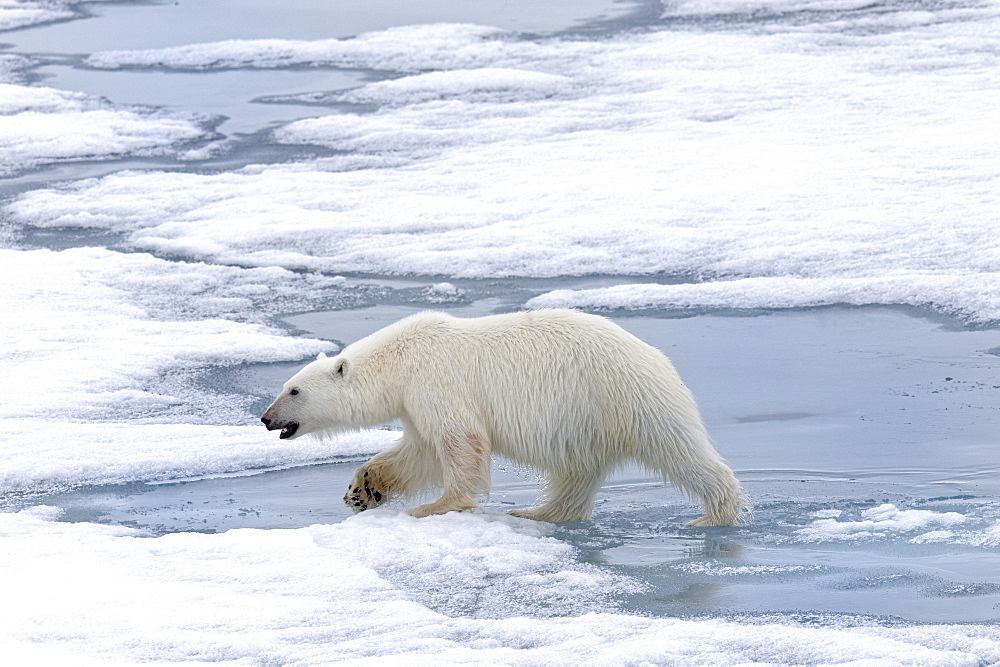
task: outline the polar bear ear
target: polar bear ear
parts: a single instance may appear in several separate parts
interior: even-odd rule
[[[328,357],[327,356],[324,352],[320,352],[317,356],[316,359],[317,361],[322,359],[326,359]]]
[[[345,359],[341,359],[335,366],[333,373],[335,377],[341,378],[346,377],[349,371],[349,362]]]

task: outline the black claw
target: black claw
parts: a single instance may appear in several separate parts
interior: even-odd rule
[[[381,502],[382,498],[382,494],[378,491],[374,491],[372,495],[374,496],[376,502]]]

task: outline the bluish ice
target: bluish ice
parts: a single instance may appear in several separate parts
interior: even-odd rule
[[[0,0],[0,400],[8,419],[0,443],[0,648],[12,662],[82,664],[201,661],[253,664],[364,662],[531,664],[1000,664],[1000,122],[1000,7],[995,0],[941,3],[838,0],[682,0],[675,2],[273,2],[227,0],[77,3]],[[534,472],[498,458],[484,511],[414,520],[399,503],[354,516],[339,498],[356,465],[396,438],[395,425],[329,438],[279,441],[256,421],[284,380],[320,351],[331,352],[407,314],[435,307],[464,317],[553,305],[600,312],[669,355],[696,395],[709,430],[755,502],[754,518],[738,528],[688,529],[700,508],[641,469],[623,468],[601,489],[592,521],[551,526],[505,515],[536,500],[542,482]]]

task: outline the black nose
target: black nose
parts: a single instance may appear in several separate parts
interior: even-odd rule
[[[270,426],[271,420],[265,417],[261,417],[261,420],[265,426]]]

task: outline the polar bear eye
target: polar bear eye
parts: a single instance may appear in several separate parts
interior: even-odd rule
[[[290,396],[291,395],[294,396],[299,394],[299,390],[297,389],[293,389],[289,391]]]

